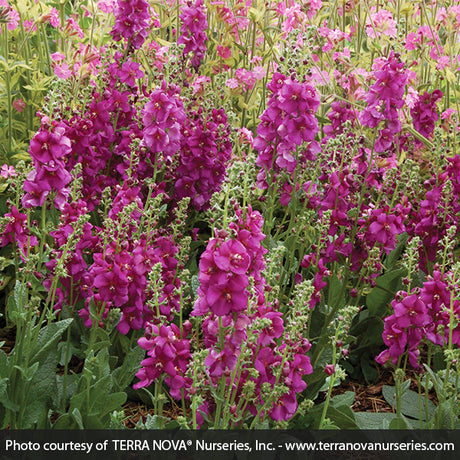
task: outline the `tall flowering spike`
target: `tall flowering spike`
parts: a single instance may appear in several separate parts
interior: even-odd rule
[[[455,157],[451,158],[447,158],[448,165],[447,168],[448,177],[452,183],[454,189],[453,192],[453,203],[454,209],[456,213],[460,212],[460,156],[456,155]]]
[[[88,277],[88,265],[86,259],[94,252],[96,247],[99,243],[99,237],[93,234],[93,225],[86,221],[80,228],[78,222],[78,220],[85,216],[88,211],[86,204],[82,199],[77,202],[65,203],[62,212],[58,228],[49,234],[55,239],[55,248],[52,253],[53,254],[46,266],[52,276],[48,277],[43,284],[49,292],[53,284],[53,276],[56,276],[55,269],[57,265],[57,261],[63,256],[63,250],[70,238],[74,238],[76,230],[79,227],[78,231],[79,236],[71,255],[67,257],[65,262],[66,272],[72,276],[61,276],[59,282],[62,286],[57,302],[53,306],[54,309],[60,311],[64,303],[71,305],[85,297],[85,288]],[[91,321],[89,317],[85,318],[86,324]]]
[[[262,233],[263,219],[259,212],[248,207],[244,216],[241,209],[236,209],[237,221],[229,224],[232,236],[225,232],[218,232],[216,238],[210,240],[200,262],[198,297],[192,315],[197,316],[206,316],[202,324],[204,345],[209,351],[204,363],[207,368],[210,382],[215,387],[231,372],[235,370],[239,355],[244,352],[248,358],[240,363],[239,378],[235,383],[235,404],[240,404],[239,398],[247,398],[243,391],[248,385],[254,387],[255,396],[244,404],[246,412],[256,415],[267,397],[264,387],[273,388],[278,382],[286,386],[286,392],[274,400],[267,408],[267,413],[274,420],[286,420],[293,416],[297,409],[296,394],[302,392],[307,386],[302,377],[313,372],[310,360],[306,354],[310,348],[310,342],[284,327],[283,316],[264,296],[269,287],[262,273],[265,267],[264,255],[268,252],[261,243],[266,236]],[[212,416],[212,404],[198,408]],[[258,373],[252,373],[246,363],[252,363]],[[223,343],[217,339],[222,332],[226,335]]]
[[[69,192],[67,186],[72,178],[71,174],[67,171],[66,162],[71,152],[71,142],[67,134],[68,127],[63,123],[54,123],[52,127],[48,125],[45,117],[42,121],[42,126],[30,142],[29,152],[33,160],[34,168],[28,175],[23,187],[26,192],[22,201],[23,206],[27,208],[43,205],[50,191],[56,191],[55,206],[61,209]]]
[[[210,240],[206,249],[201,258],[199,267],[200,271],[199,275],[200,287],[198,291],[199,297],[196,302],[193,314],[197,316],[205,315],[210,312],[217,316],[224,316],[234,312],[245,312],[248,304],[248,295],[247,288],[249,284],[249,275],[254,278],[256,291],[261,295],[260,303],[264,303],[264,290],[265,280],[260,273],[265,266],[263,256],[267,251],[260,243],[265,237],[261,230],[263,223],[260,213],[249,208],[245,221],[241,215],[238,224],[231,224],[231,229],[236,233],[236,239],[218,236]]]
[[[273,93],[268,102],[268,106],[260,118],[261,122],[257,129],[257,136],[254,142],[254,147],[259,153],[256,163],[261,169],[258,175],[258,187],[267,188],[267,172],[273,169],[273,173],[275,177],[283,171],[292,174],[297,166],[299,159],[314,158],[317,145],[315,137],[319,130],[319,126],[315,115],[320,103],[320,96],[314,87],[307,83],[301,83],[294,78],[288,78],[284,75],[275,72],[271,83],[266,87]],[[297,147],[307,142],[306,148],[300,153],[300,158],[296,158]]]
[[[186,6],[182,6],[182,13],[180,16],[182,23],[181,34],[178,40],[178,44],[184,44],[185,46],[183,53],[185,57],[189,53],[193,53],[191,63],[195,70],[199,68],[206,52],[206,46],[207,36],[205,31],[208,27],[208,23],[206,17],[207,10],[203,3],[203,0],[196,0],[194,3],[189,1]]]
[[[440,90],[436,90],[431,93],[426,92],[421,96],[420,96],[414,106],[410,111],[415,129],[421,134],[426,137],[429,137],[434,130],[435,124],[439,117],[437,111],[436,102],[444,96]],[[421,143],[418,139],[416,143]]]
[[[199,210],[208,208],[212,195],[219,190],[225,177],[227,165],[231,157],[232,145],[230,141],[230,129],[224,109],[214,109],[209,113],[202,113],[202,111],[190,111],[186,121],[182,127],[181,145],[178,164],[174,172],[175,184],[174,198],[178,201],[185,197],[190,197],[194,207]]]
[[[131,87],[129,91],[124,90],[125,84],[120,85],[118,75],[122,74],[121,65],[122,53],[115,53],[114,60],[108,67],[107,74],[110,82],[109,87],[101,94],[95,91],[92,94],[93,99],[89,105],[86,113],[74,116],[68,123],[66,133],[72,141],[72,154],[67,163],[67,170],[71,172],[76,164],[82,164],[82,196],[91,212],[99,204],[102,191],[107,187],[115,187],[125,168],[123,164],[125,158],[131,155],[130,146],[134,139],[140,139],[142,134],[138,125],[138,115],[136,106],[128,101],[131,95],[137,93]]]
[[[420,264],[422,269],[427,271],[427,261],[434,262],[436,259],[436,254],[438,250],[438,245],[445,231],[445,227],[442,223],[443,219],[448,219],[442,198],[442,186],[435,186],[432,190],[428,190],[425,195],[424,199],[420,201],[418,212],[415,215],[413,221],[414,227],[410,230],[422,239],[423,244],[423,248],[420,248]]]
[[[375,143],[374,149],[378,154],[392,149],[394,136],[401,131],[401,123],[399,119],[398,109],[402,108],[404,104],[403,96],[408,78],[408,74],[405,68],[405,64],[399,59],[399,56],[392,51],[390,55],[383,63],[379,69],[374,72],[375,82],[369,89],[363,99],[369,104],[359,115],[359,119],[363,125],[373,128],[377,127],[383,122],[382,128],[379,133],[379,136]]]
[[[130,45],[135,49],[139,49],[143,44],[149,32],[150,20],[149,5],[146,0],[118,0],[117,5],[114,12],[115,16],[115,23],[111,33],[112,36],[115,41],[119,41],[123,38],[127,40]]]

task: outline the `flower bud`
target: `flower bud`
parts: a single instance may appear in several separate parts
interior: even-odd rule
[[[335,372],[335,368],[333,364],[329,364],[325,366],[325,373],[330,376],[334,374]]]

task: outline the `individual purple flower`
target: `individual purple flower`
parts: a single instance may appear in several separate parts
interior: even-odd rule
[[[254,364],[254,368],[259,372],[258,383],[263,383],[267,382],[273,384],[277,381],[273,371],[281,362],[281,356],[275,353],[272,347],[262,347],[258,352],[255,358]]]
[[[52,161],[56,161],[68,155],[71,151],[71,141],[66,135],[66,127],[60,123],[52,129],[44,123],[41,128],[30,141],[29,152],[33,160],[42,164],[46,164]]]
[[[223,350],[219,352],[215,349],[211,349],[208,355],[205,360],[204,364],[209,367],[209,375],[215,379],[220,379],[226,371],[233,371],[237,363],[238,359],[235,353],[237,351],[232,347],[226,346]]]
[[[274,343],[275,339],[280,338],[284,331],[284,325],[281,312],[275,311],[269,311],[260,314],[260,318],[266,318],[270,320],[270,326],[264,328],[257,332],[258,335],[257,344],[263,347]]]
[[[429,278],[424,283],[420,295],[421,300],[428,306],[433,313],[437,314],[441,312],[443,307],[447,307],[450,306],[451,294],[445,281],[443,276],[439,270],[435,270],[432,276],[427,277]]]
[[[400,206],[391,212],[387,206],[385,209],[376,209],[371,212],[369,228],[366,234],[366,240],[372,244],[380,243],[387,254],[395,248],[396,236],[404,232],[405,228],[404,221],[410,208],[406,209],[406,215],[400,212],[402,207]]]
[[[122,63],[121,67],[118,71],[118,75],[122,83],[126,83],[129,87],[134,87],[136,83],[135,79],[140,79],[144,77],[144,73],[140,69],[140,64],[128,58],[125,62]]]
[[[80,309],[78,312],[80,318],[82,318],[85,327],[90,328],[93,326],[93,320],[90,313],[90,302],[92,301],[93,306],[93,310],[99,313],[101,319],[99,322],[99,327],[104,327],[104,323],[103,320],[107,318],[109,312],[112,305],[111,302],[107,302],[106,300],[102,300],[98,294],[96,294],[91,298],[85,298],[85,308]],[[53,305],[56,311],[60,311],[62,307],[57,304]]]
[[[125,181],[122,186],[117,186],[115,189],[117,193],[112,202],[112,206],[108,214],[109,218],[115,221],[126,206],[135,204],[137,208],[133,210],[130,216],[132,220],[128,225],[132,224],[135,228],[138,224],[142,214],[143,206],[141,195],[140,187],[133,184],[129,181]],[[130,230],[125,229],[128,234]]]
[[[26,180],[23,184],[23,188],[26,193],[22,199],[22,204],[25,208],[29,208],[34,207],[43,206],[49,194],[49,190],[44,190],[41,185],[35,182],[36,171],[31,171],[28,175]]]
[[[325,373],[329,376],[335,374],[336,370],[334,365],[333,364],[329,364],[325,366]]]
[[[207,290],[206,299],[210,309],[215,315],[220,316],[226,315],[232,312],[244,311],[247,307],[248,295],[246,288],[248,285],[248,278],[244,275],[228,275],[224,280],[220,280],[220,282],[212,283]]]
[[[385,318],[384,330],[382,335],[385,345],[389,346],[387,352],[383,353],[378,357],[377,361],[382,363],[383,359],[391,359],[395,365],[396,364],[400,356],[404,353],[407,342],[407,334],[404,329],[398,326],[394,315]]]
[[[375,142],[374,149],[376,152],[381,153],[390,150],[393,144],[394,137],[394,133],[400,131],[400,129],[394,130],[387,128],[385,128],[379,131],[379,135]]]
[[[213,255],[217,267],[222,270],[231,272],[238,275],[242,275],[246,273],[250,264],[250,258],[244,246],[237,240],[227,240],[219,246]]]
[[[274,421],[288,420],[296,413],[298,405],[297,402],[296,393],[293,389],[280,398],[270,412],[270,416]]]
[[[313,368],[309,357],[305,353],[309,351],[311,345],[308,340],[304,339],[304,343],[299,348],[293,358],[283,370],[283,374],[285,378],[285,383],[297,393],[300,393],[307,388],[307,385],[303,378],[306,375],[313,373]]]
[[[420,328],[428,324],[430,320],[427,308],[425,304],[417,294],[405,295],[408,293],[402,293],[402,300],[392,303],[397,326],[400,328],[409,328],[410,326],[414,326]]]
[[[353,127],[355,123],[357,116],[355,111],[349,103],[339,101],[335,101],[331,103],[331,111],[327,115],[327,116],[331,122],[331,124],[324,127],[323,131],[329,138],[342,133],[344,128],[343,128],[346,121],[351,121]]]
[[[59,191],[63,189],[72,180],[72,176],[65,168],[64,164],[61,162],[53,160],[50,160],[47,164],[43,164],[37,171],[37,173],[34,178],[36,184],[40,186],[42,190],[50,191],[53,190]]]

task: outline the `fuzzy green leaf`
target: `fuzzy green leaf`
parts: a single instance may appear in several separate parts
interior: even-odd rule
[[[426,404],[425,396],[421,396],[413,391],[408,389],[403,392],[401,399],[401,412],[405,415],[414,419],[419,419],[425,421],[426,419],[425,413],[428,412],[428,417],[431,418],[435,414],[436,407],[432,401],[428,400],[428,404]],[[395,387],[386,385],[382,386],[382,394],[385,400],[394,407],[396,407],[395,391]]]
[[[134,377],[136,373],[140,368],[140,362],[144,359],[145,355],[145,350],[136,345],[125,357],[122,365],[113,371],[112,375],[114,384],[114,389],[118,391],[122,391],[130,384]]]
[[[395,269],[397,270],[392,270],[380,276],[376,280],[376,285],[366,297],[366,304],[371,314],[377,316],[381,316],[385,314],[387,305],[392,301],[394,297],[402,277],[407,272],[403,269]]]
[[[57,348],[57,343],[70,325],[74,319],[69,318],[53,323],[49,324],[40,330],[37,342],[33,348],[31,355],[31,361],[39,361],[40,357],[45,355],[49,349],[53,348]]]
[[[359,428],[364,430],[383,429],[386,421],[389,425],[396,415],[392,413],[379,413],[363,412],[355,413],[355,419],[357,424]]]

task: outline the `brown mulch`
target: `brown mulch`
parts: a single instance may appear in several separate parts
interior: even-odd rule
[[[82,372],[84,365],[84,360],[72,355],[72,356],[69,362],[67,372],[69,374],[73,373],[78,374]],[[57,375],[63,375],[65,371],[65,366],[58,365]]]
[[[123,423],[125,427],[132,429],[136,427],[137,424],[141,419],[144,423],[148,414],[155,415],[154,409],[143,404],[138,402],[128,401],[123,405],[123,409],[125,414],[125,419]],[[182,410],[179,406],[168,403],[164,405],[163,412],[163,416],[169,419],[173,420],[182,414]]]
[[[126,417],[123,423],[126,428],[131,428],[131,429],[135,428],[140,419],[144,421],[148,414],[151,413],[152,409],[144,405],[130,401],[128,401],[123,405],[123,409]]]
[[[8,328],[4,327],[6,328],[0,328],[0,342],[5,342],[3,346],[0,348],[7,354],[9,354],[14,347],[15,343],[16,335],[16,328]]]
[[[390,413],[394,412],[392,406],[387,403],[383,397],[382,392],[383,385],[393,385],[394,382],[391,374],[387,373],[382,375],[382,380],[373,385],[365,385],[360,382],[350,381],[341,383],[341,385],[333,389],[332,396],[334,396],[345,393],[347,391],[353,391],[356,395],[354,404],[350,408],[356,412],[373,412],[378,413],[385,412]]]

